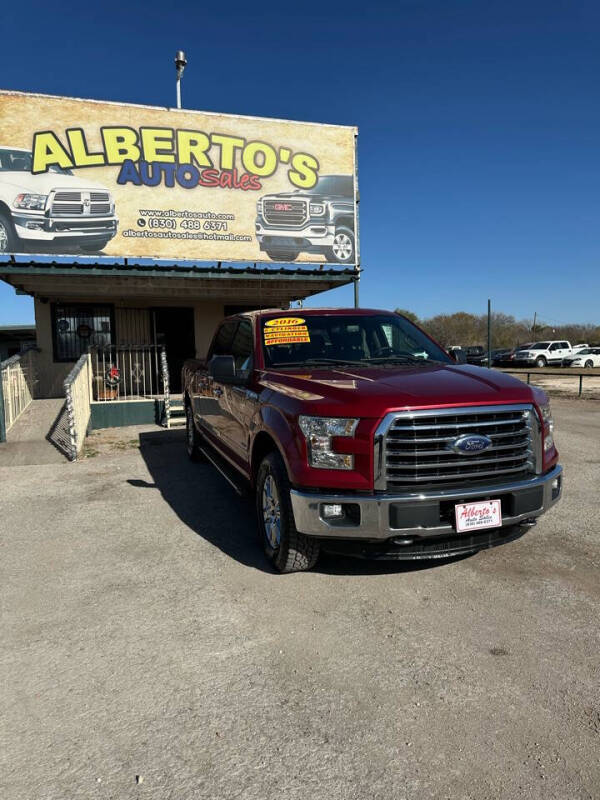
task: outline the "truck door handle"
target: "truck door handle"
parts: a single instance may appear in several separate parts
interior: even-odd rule
[[[217,397],[221,397],[223,394],[223,390],[217,387],[213,390],[214,392],[214,396]]]

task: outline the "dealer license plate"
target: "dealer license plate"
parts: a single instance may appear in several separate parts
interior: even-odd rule
[[[498,527],[502,525],[501,504],[501,500],[489,500],[463,504],[458,504],[455,506],[456,528],[458,532],[466,532],[471,530]]]

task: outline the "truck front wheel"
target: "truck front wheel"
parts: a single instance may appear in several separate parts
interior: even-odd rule
[[[355,237],[353,232],[350,228],[344,227],[340,227],[336,229],[332,246],[327,252],[327,257],[329,261],[341,263],[353,263],[355,259]]]
[[[268,257],[273,261],[286,263],[295,261],[299,255],[299,251],[287,250],[266,250]]]
[[[547,363],[547,362],[545,358],[546,357],[540,356],[536,359],[536,367],[541,368],[542,368],[546,367]]]
[[[15,252],[17,249],[18,238],[15,233],[12,223],[9,216],[3,212],[0,212],[0,253],[6,253]]]
[[[256,504],[259,533],[266,555],[279,572],[284,573],[309,570],[316,564],[319,554],[320,546],[318,541],[301,533],[296,530],[291,503],[289,481],[284,463],[278,453],[271,452],[265,457],[259,467],[256,485]]]

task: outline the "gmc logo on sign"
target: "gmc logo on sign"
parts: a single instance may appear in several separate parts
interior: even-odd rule
[[[275,203],[274,206],[274,210],[279,211],[291,211],[292,209],[292,205],[288,203]]]

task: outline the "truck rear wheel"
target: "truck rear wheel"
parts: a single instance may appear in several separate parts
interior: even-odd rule
[[[278,453],[272,452],[265,457],[259,467],[256,485],[256,504],[259,533],[266,555],[279,572],[284,573],[309,570],[316,564],[319,554],[320,546],[318,541],[301,533],[296,530],[291,503],[289,479],[282,459]]]
[[[14,252],[18,249],[17,245],[19,241],[14,231],[12,222],[7,214],[0,212],[0,253],[7,253]]]

